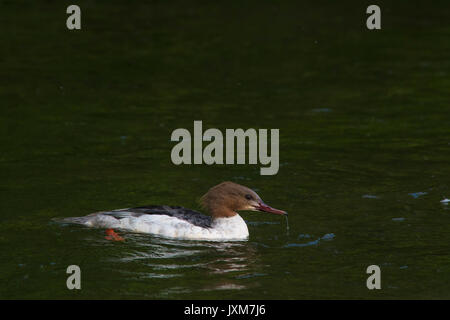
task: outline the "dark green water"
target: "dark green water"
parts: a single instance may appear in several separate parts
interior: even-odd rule
[[[450,197],[450,9],[447,1],[407,1],[381,2],[382,31],[368,31],[365,26],[367,2],[295,1],[228,1],[222,5],[207,1],[152,1],[144,5],[134,1],[78,1],[82,11],[82,31],[68,31],[65,26],[67,1],[0,1],[0,152],[0,298],[87,298],[214,299],[450,298],[450,206],[439,201]],[[197,199],[212,186],[228,179],[255,189],[268,204],[289,211],[289,235],[283,218],[267,214],[242,212],[251,232],[248,242],[223,243],[167,240],[148,235],[120,232],[126,239],[125,243],[104,240],[104,230],[54,224],[52,218],[84,215],[95,211],[151,204],[179,205],[199,210]],[[178,127],[192,130],[194,120],[202,120],[204,128],[280,128],[280,170],[276,176],[259,176],[259,165],[209,166],[174,166],[170,159],[170,133]],[[66,266],[78,264],[82,271],[82,290],[66,289]],[[366,268],[373,264],[380,265],[382,290],[368,290]]]

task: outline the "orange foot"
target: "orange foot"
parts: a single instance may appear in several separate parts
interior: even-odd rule
[[[115,241],[124,241],[125,239],[117,234],[113,229],[107,229],[105,239]]]

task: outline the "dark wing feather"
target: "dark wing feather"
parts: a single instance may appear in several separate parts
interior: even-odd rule
[[[150,206],[146,206],[131,208],[115,210],[106,212],[101,212],[100,214],[112,216],[118,219],[120,219],[132,216],[133,217],[139,217],[143,215],[166,215],[178,218],[179,219],[187,221],[190,223],[200,227],[207,228],[211,227],[211,217],[202,214],[196,211],[179,206],[162,206],[152,205]]]

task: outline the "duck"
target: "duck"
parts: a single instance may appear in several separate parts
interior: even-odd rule
[[[167,238],[194,240],[210,240],[214,241],[233,240],[246,240],[250,236],[247,225],[243,218],[239,215],[237,211],[254,211],[265,212],[277,215],[288,215],[286,211],[276,209],[264,203],[259,195],[250,188],[230,181],[226,181],[210,188],[200,199],[200,204],[210,215],[206,215],[196,211],[179,206],[153,205],[96,212],[82,217],[75,217],[63,218],[60,222],[72,224],[80,224],[87,227],[125,230],[133,232],[150,234]]]

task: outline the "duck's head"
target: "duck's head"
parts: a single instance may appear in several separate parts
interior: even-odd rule
[[[244,210],[268,212],[269,213],[281,215],[287,215],[287,212],[273,208],[265,204],[256,192],[244,186],[231,182],[224,182],[211,188],[201,199],[201,204],[210,212],[213,217],[230,217],[236,215],[236,211]]]

